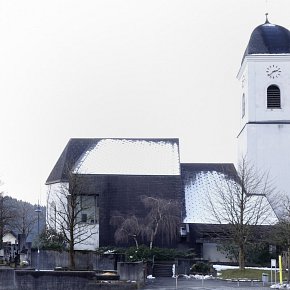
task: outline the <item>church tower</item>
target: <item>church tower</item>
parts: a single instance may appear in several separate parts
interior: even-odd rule
[[[242,88],[241,97],[241,115],[240,130],[238,136],[239,157],[245,156],[259,170],[263,172],[268,172],[271,179],[275,184],[278,192],[285,193],[290,197],[290,31],[284,27],[270,23],[266,14],[266,22],[255,28],[251,35],[249,42],[244,54],[238,76]]]

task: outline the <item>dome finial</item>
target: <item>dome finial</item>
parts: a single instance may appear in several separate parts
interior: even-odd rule
[[[266,17],[265,24],[269,24],[270,23],[268,19],[268,12],[266,13],[265,14]]]

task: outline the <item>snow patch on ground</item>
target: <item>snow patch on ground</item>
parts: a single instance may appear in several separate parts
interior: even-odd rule
[[[213,279],[215,278],[211,275],[197,275],[199,274],[194,275],[190,275],[182,274],[183,275],[179,275],[176,277],[177,276],[172,276],[172,278],[185,277],[183,278],[189,279],[204,280]]]
[[[275,289],[290,289],[290,285],[288,284],[281,284],[283,285],[279,284],[273,284],[275,285],[271,285],[270,288]]]
[[[240,267],[236,266],[220,265],[213,265],[214,269],[219,272],[219,271],[223,270],[232,269],[237,269]],[[265,267],[244,267],[247,269],[252,269],[265,270],[269,270],[270,272],[271,268]],[[278,268],[272,268],[273,272],[275,270],[278,270]]]

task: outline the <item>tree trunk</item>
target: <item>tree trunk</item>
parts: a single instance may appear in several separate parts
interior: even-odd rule
[[[290,268],[289,270],[290,264],[290,249],[289,240],[288,242],[287,257],[287,261],[288,273],[287,282],[289,285],[290,277]]]
[[[0,194],[0,249],[3,249],[3,244],[4,228],[4,223],[3,218],[4,220],[3,213],[3,203],[4,205],[3,201],[3,197],[1,192]]]
[[[245,268],[245,251],[244,244],[240,244],[239,247],[239,268],[240,270],[244,270]]]
[[[153,233],[152,233],[150,241],[150,245],[149,246],[150,250],[152,250],[153,242]]]
[[[4,227],[2,222],[0,222],[0,249],[3,249],[3,241],[4,231]]]
[[[157,233],[158,228],[159,224],[159,222],[157,222],[155,226],[155,228],[153,232],[152,230],[150,241],[150,250],[152,250],[153,244],[153,242]]]
[[[73,270],[75,269],[75,258],[74,247],[73,243],[70,243],[69,246],[69,255],[70,269]]]
[[[136,248],[138,251],[139,247],[138,242],[136,238],[134,236],[133,238],[135,242]]]

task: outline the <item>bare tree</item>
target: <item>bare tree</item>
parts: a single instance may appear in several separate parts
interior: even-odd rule
[[[268,174],[262,174],[257,172],[256,168],[247,161],[246,158],[242,158],[238,165],[236,174],[227,172],[221,173],[223,177],[215,181],[215,187],[213,191],[208,193],[208,206],[213,216],[214,221],[222,225],[228,225],[225,227],[220,227],[225,229],[223,236],[232,241],[238,248],[239,259],[238,260],[240,269],[244,269],[245,265],[245,245],[250,241],[254,231],[258,225],[268,225],[277,221],[277,219],[269,202],[269,198],[274,191],[274,189],[268,177]]]
[[[11,198],[7,196],[5,196],[3,192],[0,192],[0,249],[4,248],[3,247],[3,238],[5,230],[5,228],[9,226],[14,219],[15,217],[15,211],[16,213],[14,206],[11,202]]]
[[[178,202],[174,200],[170,200],[156,197],[142,196],[141,200],[148,211],[148,213],[144,221],[144,231],[146,236],[149,241],[149,246],[152,250],[154,240],[158,234],[162,234],[168,242],[173,240],[177,235],[181,221],[180,214],[180,206]]]
[[[116,243],[123,242],[128,243],[130,239],[133,239],[135,243],[137,250],[139,247],[138,238],[142,232],[143,226],[140,222],[140,218],[139,220],[135,215],[124,216],[119,212],[115,212],[110,221],[111,225],[117,226],[114,236]]]
[[[60,186],[49,198],[49,202],[52,207],[49,214],[50,224],[55,226],[57,231],[61,233],[68,246],[70,261],[70,268],[75,269],[75,246],[78,244],[85,244],[97,231],[95,226],[96,220],[95,196],[84,195],[84,185],[81,178],[78,174],[69,173],[68,182]]]
[[[11,228],[19,233],[23,234],[27,237],[32,231],[36,223],[38,218],[35,212],[33,205],[29,203],[21,201],[19,201],[16,205],[14,218],[11,223]]]
[[[146,239],[149,243],[150,250],[157,236],[160,236],[168,242],[170,242],[176,238],[179,228],[181,220],[180,217],[180,206],[177,201],[165,199],[157,197],[141,196],[141,200],[144,206],[147,211],[147,215],[144,217],[138,217],[134,214],[128,215],[121,214],[120,212],[115,212],[110,221],[111,225],[117,226],[114,236],[116,243],[120,242],[124,242],[128,243],[130,239],[134,240],[137,250],[139,246],[138,239]]]

